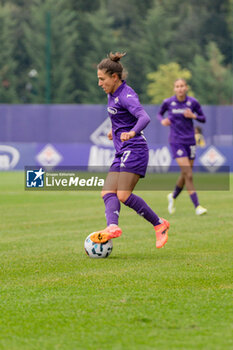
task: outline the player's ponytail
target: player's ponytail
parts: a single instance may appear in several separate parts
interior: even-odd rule
[[[111,60],[115,62],[119,62],[121,58],[125,56],[127,54],[125,53],[116,52],[114,55],[111,51],[108,56]]]
[[[104,59],[98,64],[97,69],[102,70],[104,70],[107,74],[111,75],[115,73],[119,76],[119,79],[125,79],[126,75],[126,73],[120,61],[122,57],[123,57],[127,54],[118,52],[114,53],[110,52],[107,58]]]

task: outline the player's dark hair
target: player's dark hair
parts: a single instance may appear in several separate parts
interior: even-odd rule
[[[116,73],[121,80],[125,78],[126,77],[126,73],[124,69],[124,68],[120,62],[120,59],[126,55],[126,53],[115,52],[117,53],[113,54],[111,51],[107,58],[104,59],[98,64],[97,69],[101,70],[105,70],[105,74],[106,73],[110,75]]]

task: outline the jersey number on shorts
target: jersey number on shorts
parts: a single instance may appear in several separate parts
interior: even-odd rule
[[[125,167],[125,164],[124,164],[128,158],[131,152],[132,151],[125,151],[122,156],[121,158],[121,162],[120,167]]]
[[[190,159],[195,158],[196,151],[196,147],[197,146],[193,145],[191,146],[190,147],[190,158],[192,158]]]

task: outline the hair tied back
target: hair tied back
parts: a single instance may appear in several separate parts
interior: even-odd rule
[[[110,52],[109,57],[112,61],[117,62],[119,62],[121,58],[125,56],[127,54],[125,53],[116,52],[114,55],[112,52]]]

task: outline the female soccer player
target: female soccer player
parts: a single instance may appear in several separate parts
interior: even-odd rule
[[[108,174],[101,194],[105,205],[105,213],[107,221],[107,226],[104,230],[93,233],[91,237],[92,241],[99,243],[103,243],[110,239],[118,237],[122,234],[122,230],[118,226],[118,222],[120,210],[120,202],[136,211],[154,226],[156,237],[156,247],[160,248],[164,246],[168,239],[169,222],[165,219],[159,218],[143,199],[132,193],[135,186],[140,178],[145,176],[148,160],[148,146],[142,131],[150,121],[150,118],[141,105],[137,95],[133,89],[127,85],[123,78],[123,67],[119,60],[126,54],[118,53],[114,54],[110,53],[108,57],[104,59],[99,63],[97,72],[98,78],[98,84],[105,92],[108,96],[108,105],[107,110],[112,123],[112,128],[108,135],[109,139],[113,140],[116,153]]]
[[[185,185],[187,190],[193,203],[197,215],[202,215],[208,212],[207,210],[199,204],[198,197],[193,184],[192,169],[195,157],[196,146],[194,131],[193,120],[196,120],[205,124],[206,119],[199,103],[196,99],[187,95],[188,87],[186,81],[183,79],[177,79],[174,84],[174,89],[175,95],[165,100],[164,101],[159,111],[158,118],[163,126],[170,126],[170,132],[169,141],[173,157],[179,165],[181,172],[175,187],[173,193],[168,194],[168,210],[171,215],[175,212],[175,200],[181,192],[185,183]],[[163,118],[164,113],[168,111],[168,117]]]

